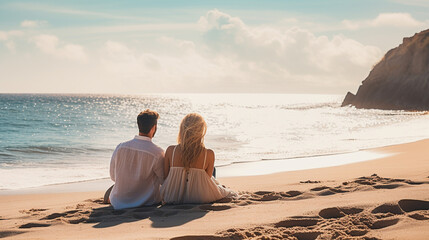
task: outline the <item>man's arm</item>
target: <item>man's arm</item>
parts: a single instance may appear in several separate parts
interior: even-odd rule
[[[118,145],[112,155],[111,161],[110,164],[110,176],[113,182],[114,180],[114,183],[116,178],[115,173],[116,162],[117,154],[118,150],[120,145]]]
[[[165,155],[163,150],[162,153],[159,155],[158,156],[156,160],[155,158],[154,170],[155,174],[157,177],[160,184],[162,184],[164,181],[164,161]]]

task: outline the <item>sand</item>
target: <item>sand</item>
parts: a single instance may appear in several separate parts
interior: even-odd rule
[[[0,238],[15,239],[201,239],[429,239],[429,140],[423,140],[417,142],[375,149],[374,151],[391,154],[384,158],[334,167],[279,173],[257,176],[221,178],[220,182],[240,192],[240,199],[225,199],[219,202],[210,204],[152,206],[123,210],[113,210],[111,206],[102,203],[103,191],[85,191],[84,184],[80,192],[64,192],[38,194],[37,189],[28,194],[0,195]],[[109,187],[107,182],[105,188]]]

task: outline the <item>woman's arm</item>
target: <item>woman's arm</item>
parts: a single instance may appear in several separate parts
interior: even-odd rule
[[[170,168],[170,164],[172,155],[172,152],[174,148],[173,146],[169,146],[166,151],[164,161],[164,180],[166,179],[169,173]]]
[[[214,168],[215,156],[214,152],[210,149],[207,149],[207,157],[206,162],[207,160],[207,166],[205,170],[209,177],[212,177]]]

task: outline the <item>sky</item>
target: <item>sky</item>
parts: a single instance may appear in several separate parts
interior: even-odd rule
[[[299,93],[344,94],[348,91],[355,92],[376,63],[380,61],[386,52],[402,43],[403,38],[429,28],[429,1],[425,0],[300,0],[246,0],[226,1],[222,0],[204,1],[200,0],[116,1],[111,0],[75,1],[12,1],[0,0],[0,93],[98,93],[121,94],[170,93]]]

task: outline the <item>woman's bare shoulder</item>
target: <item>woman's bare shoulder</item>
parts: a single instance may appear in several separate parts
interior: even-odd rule
[[[174,149],[177,145],[172,145],[168,146],[166,150],[166,154],[172,154],[172,153]]]
[[[215,154],[214,151],[211,149],[207,149],[207,156],[213,156],[214,158]]]

